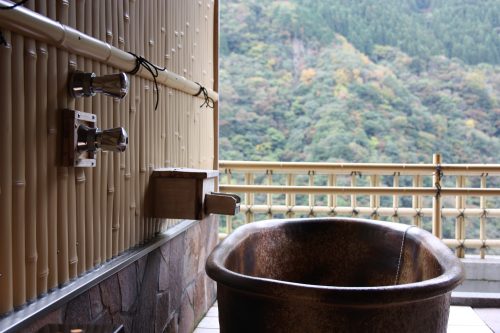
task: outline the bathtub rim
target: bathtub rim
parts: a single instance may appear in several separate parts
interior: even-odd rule
[[[285,297],[299,301],[322,303],[339,306],[353,306],[357,307],[391,305],[414,302],[442,296],[450,292],[464,280],[464,270],[461,262],[440,240],[425,230],[407,225],[398,223],[377,221],[357,218],[327,217],[325,218],[302,218],[265,220],[245,225],[237,229],[219,244],[215,248],[207,259],[206,268],[207,275],[216,282],[239,292],[252,294],[267,298],[279,299]],[[341,222],[348,223],[362,223],[390,229],[403,234],[407,229],[407,236],[420,241],[431,251],[443,269],[443,273],[435,278],[413,283],[395,285],[360,287],[313,285],[246,275],[229,270],[223,265],[230,251],[252,234],[268,228],[278,228],[284,224],[296,223],[333,222]]]

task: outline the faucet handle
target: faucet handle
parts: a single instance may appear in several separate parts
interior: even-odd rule
[[[123,127],[119,127],[100,131],[98,129],[96,137],[97,146],[103,150],[118,152],[124,152],[128,145],[128,135],[126,131]]]
[[[95,73],[87,73],[76,71],[70,76],[69,87],[71,95],[75,97],[89,97],[93,96],[97,93],[102,93],[109,96],[121,99],[125,97],[128,92],[129,82],[127,75],[123,72],[116,74],[105,75],[97,77]]]

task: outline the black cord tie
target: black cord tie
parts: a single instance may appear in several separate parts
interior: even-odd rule
[[[192,96],[196,97],[203,93],[204,98],[204,102],[201,106],[200,104],[200,108],[204,106],[214,109],[214,100],[210,97],[209,97],[207,89],[199,83],[198,82],[194,82],[200,87],[198,92],[194,95]]]
[[[0,6],[0,10],[10,10],[15,8],[27,2],[29,0],[23,0],[10,6]]]
[[[441,196],[441,188],[442,190],[440,183],[442,179],[443,175],[442,168],[440,164],[439,163],[436,167],[436,173],[435,171],[436,179],[435,185],[436,189],[436,193],[435,197],[438,198]]]
[[[126,73],[133,75],[135,75],[139,70],[142,65],[151,75],[152,75],[156,91],[156,95],[155,110],[157,110],[159,99],[159,93],[157,81],[156,79],[159,75],[159,71],[165,71],[166,67],[161,68],[153,64],[142,56],[139,56],[131,52],[127,52],[132,55],[136,58],[136,65],[134,69]]]

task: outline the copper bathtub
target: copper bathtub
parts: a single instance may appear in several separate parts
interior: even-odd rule
[[[462,281],[464,273],[461,263],[441,241],[429,233],[418,228],[400,224],[359,219],[337,218],[314,219],[272,220],[253,223],[239,228],[214,249],[207,261],[206,270],[208,275],[217,282],[219,314],[221,333],[338,332],[446,332],[449,311],[451,291]]]

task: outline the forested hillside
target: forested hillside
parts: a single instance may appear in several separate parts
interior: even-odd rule
[[[220,79],[220,149],[221,159],[300,161],[397,162],[430,162],[432,153],[440,151],[446,163],[499,163],[500,147],[500,0],[356,0],[298,0],[282,1],[260,0],[221,0]]]

